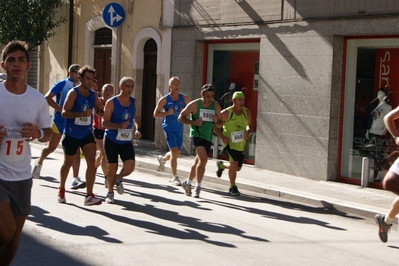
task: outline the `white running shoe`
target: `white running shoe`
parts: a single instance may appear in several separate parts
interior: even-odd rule
[[[38,160],[36,160],[35,163],[34,167],[32,171],[32,177],[36,179],[39,179],[40,178],[40,174],[42,166],[42,164],[40,164],[39,165]]]
[[[120,195],[124,194],[124,187],[122,182],[124,181],[118,179],[117,177],[115,182],[116,190],[119,193],[117,194],[122,194]]]
[[[58,198],[58,202],[61,203],[66,203],[65,193],[65,189],[59,188]]]
[[[201,187],[197,186],[195,188],[194,198],[199,198],[200,193],[201,189]]]
[[[81,180],[78,176],[76,179],[75,177],[71,184],[71,189],[75,190],[81,188],[85,188],[86,186],[86,182]]]
[[[189,184],[191,185],[187,184],[187,180],[185,180],[184,182],[183,180],[182,187],[184,189],[186,197],[187,196],[191,196],[192,194],[191,190],[192,188],[191,184]]]
[[[93,193],[91,194],[85,198],[84,205],[86,206],[97,205],[101,205],[102,203],[101,199],[95,197],[95,196]]]
[[[172,181],[171,181],[173,185],[177,186],[181,186],[181,183],[178,177],[177,176],[173,176],[175,177],[172,177]]]
[[[107,203],[113,204],[114,202],[114,192],[108,192],[106,196],[105,201]]]
[[[157,158],[159,164],[157,170],[163,172],[165,169],[165,162],[162,155],[158,155]]]

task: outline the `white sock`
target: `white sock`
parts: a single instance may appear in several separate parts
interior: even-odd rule
[[[188,179],[187,180],[187,185],[191,185],[192,181]]]
[[[196,186],[199,187],[201,187],[201,183],[199,183],[197,182]]]
[[[384,220],[384,222],[388,225],[392,224],[392,223],[394,219],[395,218],[392,218],[387,215],[385,215]]]

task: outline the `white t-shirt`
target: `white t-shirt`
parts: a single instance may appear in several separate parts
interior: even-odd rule
[[[33,88],[28,85],[25,93],[20,95],[14,94],[6,90],[3,82],[0,82],[0,125],[4,126],[7,133],[0,145],[0,179],[8,181],[19,181],[31,178],[31,152],[29,143],[21,135],[20,131],[25,122],[29,122],[41,128],[49,128],[51,123],[48,104],[43,95]]]

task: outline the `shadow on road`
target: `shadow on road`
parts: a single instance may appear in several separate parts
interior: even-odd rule
[[[39,226],[41,226],[67,234],[78,236],[80,235],[83,236],[93,237],[106,242],[113,243],[122,243],[117,239],[106,236],[108,233],[99,227],[95,226],[86,226],[84,227],[73,224],[54,216],[49,215],[49,212],[41,208],[36,206],[32,206],[32,211],[31,215],[27,217],[27,220],[31,221],[35,223]],[[70,206],[74,206],[72,203]]]
[[[38,241],[32,236],[23,231],[21,237],[20,245],[16,255],[11,265],[12,266],[42,265],[65,265],[84,266],[88,266],[92,264],[77,261],[69,255],[62,252],[50,246]]]
[[[203,188],[202,191],[207,191],[214,194],[218,194],[229,198],[232,202],[219,201],[202,198],[200,202],[205,202],[229,208],[254,214],[259,214],[266,218],[282,220],[290,222],[305,224],[312,224],[335,230],[346,230],[345,228],[335,227],[326,222],[302,216],[297,217],[269,211],[257,208],[247,207],[239,203],[243,201],[252,202],[263,202],[267,204],[272,204],[281,207],[314,213],[325,214],[329,215],[333,214],[354,219],[362,219],[354,216],[349,216],[345,213],[320,207],[312,207],[300,204],[277,200],[250,196],[231,197],[224,192]],[[161,202],[174,205],[182,205],[195,204],[201,207],[201,205],[195,202],[187,201],[179,201],[168,198],[161,197],[157,195],[131,191],[136,196],[146,198],[154,202]],[[130,182],[138,186],[154,189],[163,189],[158,185],[134,180]],[[195,221],[189,221],[186,225],[202,230],[207,230],[213,232],[212,229],[207,228],[202,225],[197,227]],[[141,211],[152,216],[152,213],[148,213],[146,208]],[[159,210],[153,214],[159,218]],[[117,203],[122,205],[128,209],[128,206],[124,206],[123,203]],[[180,223],[183,221],[177,220],[172,220]],[[193,219],[190,217],[186,217],[186,219]],[[232,232],[233,234],[237,234],[238,232]],[[171,220],[169,216],[167,220]],[[208,208],[207,210],[212,210]]]

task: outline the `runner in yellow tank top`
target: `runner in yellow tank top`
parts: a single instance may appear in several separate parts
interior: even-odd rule
[[[232,99],[233,105],[221,111],[221,121],[215,125],[215,133],[223,140],[224,152],[227,156],[230,164],[226,166],[221,160],[217,161],[218,170],[216,175],[220,178],[224,169],[229,169],[228,173],[231,187],[230,185],[229,193],[237,197],[240,193],[235,183],[238,171],[240,171],[244,160],[244,152],[246,141],[249,137],[251,133],[251,112],[244,106],[245,102],[245,96],[243,92],[234,92]],[[219,129],[222,128],[222,131]]]

